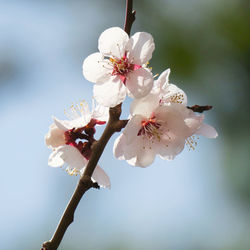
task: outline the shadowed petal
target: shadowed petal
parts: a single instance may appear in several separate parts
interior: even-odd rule
[[[131,51],[129,53],[129,59],[132,63],[142,65],[146,63],[150,60],[152,56],[152,52],[154,51],[155,47],[154,41],[152,36],[148,33],[144,32],[137,32],[130,38],[129,42],[131,47]]]
[[[93,173],[92,177],[94,180],[95,181],[102,187],[106,188],[110,188],[111,184],[110,185],[110,180],[108,176],[102,168],[98,165],[97,165]]]
[[[144,68],[140,68],[136,70],[129,73],[128,72],[126,83],[126,87],[127,87],[129,91],[128,94],[133,98],[141,98],[147,95],[151,90],[153,86],[153,78],[152,73],[148,70]]]
[[[218,135],[217,131],[211,126],[207,124],[202,124],[202,126],[194,133],[199,134],[200,134],[208,138],[216,138]]]
[[[49,131],[45,136],[45,142],[48,147],[58,147],[65,144],[64,133],[65,131],[59,128],[58,128],[54,123],[50,126]]]

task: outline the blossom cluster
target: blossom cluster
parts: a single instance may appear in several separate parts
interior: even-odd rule
[[[155,47],[153,37],[147,32],[138,32],[129,38],[128,34],[120,28],[114,26],[104,31],[100,36],[98,42],[98,52],[89,55],[83,62],[83,75],[89,81],[94,83],[93,95],[98,105],[93,104],[92,111],[83,103],[71,108],[71,115],[68,120],[60,120],[54,117],[53,122],[46,137],[46,143],[52,150],[49,160],[49,165],[55,167],[67,165],[66,170],[69,174],[82,174],[92,152],[91,147],[94,142],[95,126],[105,124],[108,119],[108,108],[116,106],[124,101],[127,95],[133,99],[130,109],[129,121],[119,137],[115,141],[113,151],[116,158],[127,161],[132,166],[146,167],[153,163],[155,156],[159,155],[162,159],[173,160],[183,149],[186,143],[192,150],[196,144],[195,135],[202,135],[208,138],[217,138],[217,131],[211,126],[203,123],[204,114],[197,114],[194,109],[187,106],[187,97],[184,91],[169,82],[170,69],[167,69],[155,80],[151,70],[147,66]],[[92,178],[105,188],[110,186],[109,178],[98,165],[93,174]]]

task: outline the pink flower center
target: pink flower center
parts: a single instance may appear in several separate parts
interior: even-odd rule
[[[75,128],[65,131],[64,136],[65,140],[65,144],[72,146],[78,149],[81,154],[82,154],[88,161],[90,157],[92,152],[91,148],[92,144],[96,141],[94,138],[95,131],[96,133],[95,126],[96,124],[101,125],[106,123],[107,122],[97,120],[95,119],[91,119],[91,121],[85,126],[84,127],[75,129]],[[85,140],[84,142],[81,140]]]
[[[160,123],[156,121],[156,117],[154,116],[153,116],[147,120],[142,120],[141,123],[141,127],[139,131],[138,132],[137,136],[142,136],[140,135],[147,136],[149,138],[155,137],[156,136],[159,140],[160,134],[159,129],[161,126],[161,124]]]
[[[127,57],[126,52],[123,57],[119,59],[120,58],[112,58],[110,57],[109,59],[113,65],[113,68],[112,75],[117,75],[119,76],[121,81],[125,84],[126,84],[127,75],[128,73],[136,70],[142,67],[139,65],[130,63]]]

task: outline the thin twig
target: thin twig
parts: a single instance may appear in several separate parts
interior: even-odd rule
[[[91,180],[91,177],[98,162],[102,154],[104,149],[110,138],[115,132],[121,131],[121,129],[125,127],[128,121],[119,119],[121,114],[121,104],[120,104],[113,108],[110,108],[109,113],[109,120],[107,125],[100,139],[93,144],[92,149],[92,153],[83,175],[80,180],[65,210],[57,227],[55,232],[50,241],[44,242],[41,249],[44,250],[56,250],[60,244],[61,241],[69,225],[73,222],[74,218],[74,214],[77,207],[82,197],[86,191],[93,187],[98,189],[99,185]],[[135,11],[132,11],[133,0],[126,0],[127,3],[126,8],[126,13],[124,29],[129,35],[133,23],[135,19]]]
[[[133,10],[133,0],[127,0],[126,3],[126,12],[124,26],[124,30],[129,36],[130,34],[131,28],[134,21],[135,21],[135,16],[136,12],[137,11]]]
[[[208,111],[208,110],[212,109],[212,106],[208,105],[204,106],[196,105],[192,105],[194,106],[189,107],[191,106],[187,106],[187,108],[193,110],[194,112],[203,113],[204,111]]]

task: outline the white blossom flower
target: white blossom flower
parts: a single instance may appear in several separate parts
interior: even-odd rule
[[[54,123],[50,127],[49,131],[45,137],[45,142],[48,147],[52,149],[52,152],[49,157],[48,164],[53,167],[62,167],[66,165],[66,172],[71,175],[83,174],[85,168],[91,155],[91,146],[94,141],[95,125],[100,125],[105,123],[108,119],[108,108],[98,105],[94,108],[94,102],[92,112],[85,103],[81,102],[80,105],[71,106],[71,113],[67,114],[72,120],[60,120],[53,116]],[[110,183],[109,178],[102,168],[97,165],[92,176],[93,179],[98,182],[99,185],[103,187],[110,187]]]
[[[151,59],[153,51],[155,47],[153,39],[149,33],[143,32],[136,32],[130,39],[125,31],[118,27],[113,27],[104,31],[100,36],[98,42],[98,48],[100,52],[94,53],[86,58],[83,63],[83,74],[87,80],[94,83],[94,98],[101,104],[108,107],[114,107],[123,101],[127,94],[133,98],[140,98],[146,96],[151,91],[153,84],[153,77],[151,72],[146,66],[147,62]]]
[[[185,142],[193,150],[196,144],[193,134],[200,134],[211,139],[217,137],[217,133],[213,127],[203,123],[204,115],[197,114],[186,107],[187,98],[184,92],[176,86],[168,83],[168,77],[171,70],[165,70],[155,82],[155,87],[148,96],[140,99],[136,99],[132,102],[130,110],[131,118],[128,123],[123,132],[116,140],[114,146],[114,155],[119,159],[125,159],[130,164],[134,166],[146,167],[152,163],[157,155],[164,159],[171,160],[184,149]]]

